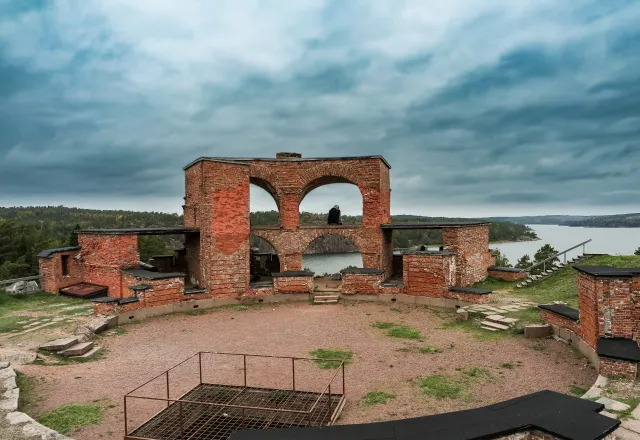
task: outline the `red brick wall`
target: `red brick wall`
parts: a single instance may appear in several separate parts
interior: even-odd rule
[[[82,263],[84,267],[83,281],[109,287],[108,296],[122,298],[123,293],[121,289],[122,281],[121,269],[139,267],[138,235],[113,235],[91,234],[79,234],[78,239],[81,250]]]
[[[617,279],[609,278],[599,278],[595,280],[598,291],[597,299],[598,301],[598,336],[609,336],[625,338],[632,338],[640,316],[636,316],[636,302],[632,298],[632,278],[621,278]]]
[[[632,299],[635,298],[635,312],[634,317],[635,322],[634,335],[633,339],[640,342],[640,275],[632,278],[631,282],[632,284]]]
[[[597,298],[601,291],[601,286],[594,277],[579,272],[577,276],[579,309],[580,315],[580,336],[588,345],[595,349],[597,348],[597,341],[599,332]]]
[[[527,277],[527,272],[518,272],[506,271],[492,270],[488,270],[488,276],[497,279],[508,281],[514,281],[523,279]]]
[[[415,296],[446,297],[448,293],[448,288],[455,284],[456,266],[455,256],[444,254],[421,254],[405,254],[403,257],[403,278],[406,294]]]
[[[297,277],[274,277],[273,282],[273,292],[276,294],[311,293],[313,291],[314,285],[314,281],[313,276],[301,276]]]
[[[541,310],[541,319],[545,322],[549,324],[555,325],[561,328],[564,328],[572,331],[578,335],[580,335],[580,327],[578,323],[574,321],[554,313],[545,310]]]
[[[265,227],[253,227],[251,233],[266,240],[272,244],[279,256],[281,265],[281,270],[286,271],[302,270],[302,257],[311,242],[317,238],[326,235],[339,235],[351,240],[358,248],[362,256],[364,268],[372,268],[385,269],[386,261],[382,250],[384,246],[382,229],[367,229],[357,225],[345,225],[338,227],[301,227],[294,231],[290,231]]]
[[[622,377],[630,379],[634,379],[637,377],[638,369],[638,363],[629,362],[613,359],[600,357],[599,368],[599,372],[601,375]]]
[[[152,286],[152,289],[146,290],[137,296],[143,301],[145,307],[154,307],[179,302],[185,299],[184,292],[184,280],[180,277],[157,280],[138,280],[138,284],[148,284]]]
[[[39,272],[42,277],[42,288],[44,291],[57,294],[60,289],[83,281],[83,268],[81,263],[77,257],[81,251],[78,250],[55,253],[51,256],[47,258],[39,258]],[[62,256],[68,256],[68,276],[62,276]]]
[[[491,264],[492,259],[488,248],[489,244],[489,225],[476,225],[478,226],[455,227],[443,228],[442,233],[442,241],[444,250],[456,253],[456,285],[461,286],[468,286],[487,277],[487,269]]]
[[[346,295],[353,294],[376,294],[380,293],[380,284],[383,280],[383,275],[369,274],[352,274],[348,273],[342,275],[341,293]]]
[[[196,223],[200,225],[200,242],[199,247],[193,243],[188,243],[187,254],[190,272],[209,293],[216,296],[239,296],[245,293],[249,286],[249,166],[225,162],[204,161],[195,164],[186,171],[186,206],[198,213]],[[197,262],[196,254],[199,254],[200,271],[196,268]]]

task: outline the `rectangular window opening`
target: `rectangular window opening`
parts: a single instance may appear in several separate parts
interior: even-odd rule
[[[69,255],[62,255],[61,259],[62,267],[62,275],[64,276],[68,276],[69,274]]]

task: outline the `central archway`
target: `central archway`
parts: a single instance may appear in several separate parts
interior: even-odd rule
[[[343,269],[351,267],[363,267],[363,259],[359,248],[356,243],[343,235],[335,234],[324,234],[313,239],[305,249],[303,253],[303,268],[308,269],[316,273],[316,275],[327,276],[338,273]]]

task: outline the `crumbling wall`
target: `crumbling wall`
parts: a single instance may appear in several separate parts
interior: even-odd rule
[[[423,296],[443,298],[447,296],[448,288],[455,285],[456,271],[456,263],[455,255],[447,252],[437,253],[421,253],[408,253],[403,255],[403,280],[406,294],[414,296]]]
[[[73,251],[54,252],[50,257],[38,257],[39,268],[39,272],[41,276],[42,290],[46,292],[58,294],[59,289],[70,286],[83,281],[83,267],[79,258],[80,250],[71,250]],[[62,260],[66,256],[68,273],[67,275],[63,275]]]
[[[456,285],[461,286],[468,286],[486,278],[488,274],[488,268],[492,263],[492,259],[488,248],[489,242],[489,224],[458,227],[446,227],[442,229],[442,241],[444,250],[456,253]]]

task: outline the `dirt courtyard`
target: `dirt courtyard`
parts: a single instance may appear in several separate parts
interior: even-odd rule
[[[22,373],[38,378],[37,399],[31,410],[33,417],[67,403],[101,402],[105,407],[103,424],[85,428],[71,435],[76,440],[121,440],[123,436],[123,395],[198,351],[216,351],[306,357],[316,349],[343,349],[353,353],[352,361],[346,368],[346,404],[338,423],[343,424],[396,419],[478,407],[544,389],[568,393],[571,385],[588,389],[598,375],[587,360],[562,343],[554,340],[528,340],[521,337],[506,337],[481,340],[473,333],[453,328],[442,328],[443,323],[453,320],[452,314],[435,312],[423,307],[396,304],[354,303],[346,301],[337,305],[314,306],[306,303],[267,305],[246,310],[216,309],[200,315],[177,314],[146,320],[141,323],[123,326],[118,335],[107,336],[99,343],[107,349],[104,358],[97,361],[60,366],[24,365],[19,368]],[[420,378],[436,375],[462,380],[471,371],[480,372],[474,380],[465,382],[464,397],[439,399],[424,394],[418,383]],[[421,333],[423,340],[389,337],[386,330],[374,327],[376,322],[389,322],[414,328]],[[378,405],[366,405],[362,398],[373,390],[393,394],[395,398]],[[424,353],[419,350],[426,347],[437,348],[442,352]]]

